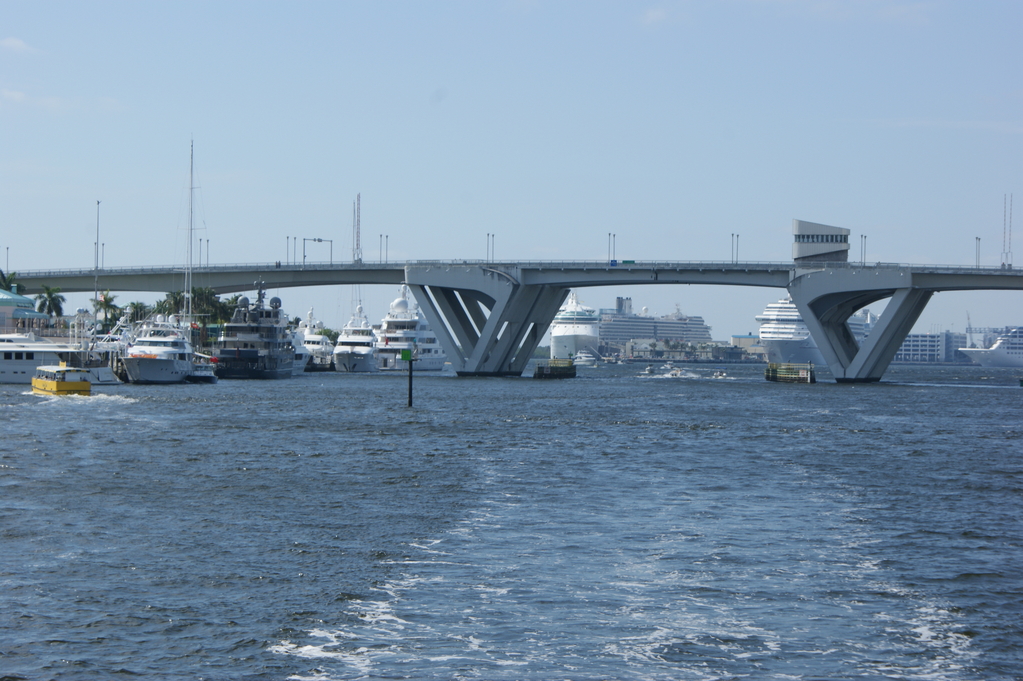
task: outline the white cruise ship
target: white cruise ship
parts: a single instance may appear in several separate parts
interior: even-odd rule
[[[760,344],[764,349],[770,363],[811,363],[820,365],[827,364],[803,320],[797,307],[788,296],[785,299],[769,304],[763,313],[754,318],[761,323],[759,330]],[[857,342],[862,342],[878,318],[865,309],[859,311],[850,318],[847,323]]]
[[[560,309],[550,326],[552,359],[570,359],[585,349],[597,356],[600,318],[595,310],[581,304],[573,290],[564,305]]]
[[[376,331],[376,341],[375,346],[378,366],[381,371],[398,371],[407,370],[407,363],[401,360],[401,350],[412,350],[417,361],[413,371],[441,371],[446,361],[446,354],[431,329],[427,321],[414,301],[410,302],[408,287],[402,284],[400,296],[391,303],[389,311]]]
[[[959,351],[968,356],[971,360],[984,367],[1023,367],[1023,327],[1016,327],[999,336],[993,345],[988,349],[970,348],[960,348]]]

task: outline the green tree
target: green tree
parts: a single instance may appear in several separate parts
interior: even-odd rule
[[[58,317],[63,316],[63,304],[67,301],[61,293],[60,287],[51,287],[43,285],[43,292],[35,297],[37,304],[37,311],[48,314],[52,317]]]
[[[12,272],[5,274],[1,268],[0,271],[0,289],[14,292],[15,280],[17,276],[16,272]]]
[[[138,322],[144,320],[153,312],[153,307],[144,302],[138,301],[127,304],[125,308],[126,310],[130,310],[130,317],[132,322]]]
[[[218,319],[218,323],[224,323],[230,321],[238,304],[239,299],[242,297],[241,294],[236,294],[224,301],[220,301],[220,316]]]
[[[199,323],[204,327],[212,323],[218,323],[221,316],[221,306],[218,296],[212,288],[193,288],[192,293],[192,310],[193,314],[199,317]]]
[[[165,298],[155,305],[154,311],[160,314],[169,315],[179,314],[183,311],[185,304],[185,294],[181,291],[174,291],[166,294]]]
[[[103,318],[103,328],[108,331],[120,316],[122,312],[120,308],[113,302],[117,297],[107,290],[100,294],[99,299],[93,301],[94,312],[98,318],[102,312]]]

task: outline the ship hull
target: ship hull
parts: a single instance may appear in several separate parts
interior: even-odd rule
[[[143,384],[171,384],[184,382],[192,373],[192,362],[188,360],[140,357],[127,356],[122,360],[129,382]]]
[[[595,352],[598,346],[598,336],[594,333],[579,333],[563,334],[555,335],[552,331],[551,342],[551,359],[569,359],[573,357],[583,350],[589,350]]]
[[[811,337],[800,339],[761,339],[760,343],[771,363],[792,364],[808,364],[823,365],[826,361]]]
[[[1023,355],[1015,356],[993,349],[960,348],[958,351],[968,356],[974,362],[985,368],[1016,368],[1023,367]]]
[[[372,373],[378,371],[378,368],[375,356],[367,353],[345,352],[340,352],[334,354],[334,367],[337,372],[344,373]]]

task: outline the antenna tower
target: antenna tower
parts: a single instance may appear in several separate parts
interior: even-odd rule
[[[361,193],[359,193],[356,200],[353,204],[353,262],[357,263],[361,263],[362,259],[361,238]]]

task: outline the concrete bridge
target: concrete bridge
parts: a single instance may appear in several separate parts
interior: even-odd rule
[[[519,376],[572,288],[653,284],[701,284],[787,288],[835,377],[840,382],[877,382],[934,292],[957,290],[1023,290],[1023,271],[1000,268],[966,268],[877,263],[871,265],[836,261],[815,262],[797,259],[791,262],[609,262],[577,261],[555,262],[423,261],[400,263],[336,263],[219,265],[195,268],[192,275],[220,294],[252,290],[260,280],[269,288],[361,284],[409,284],[459,375]],[[18,272],[18,281],[27,295],[40,292],[43,284],[69,292],[100,290],[169,292],[184,289],[183,268],[130,268]],[[852,336],[846,322],[858,309],[888,297],[893,299],[862,346]]]

